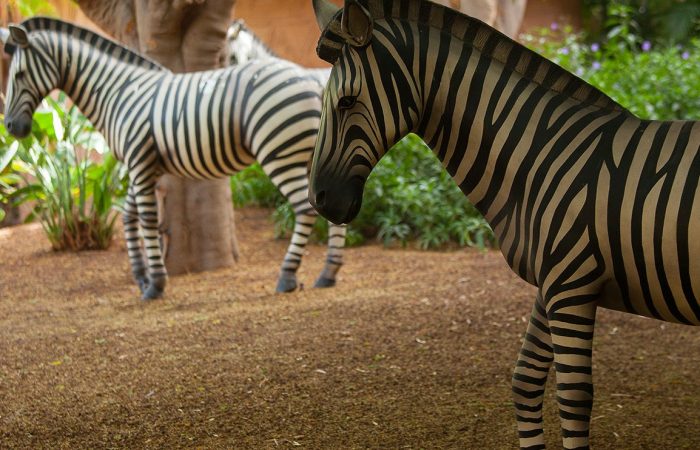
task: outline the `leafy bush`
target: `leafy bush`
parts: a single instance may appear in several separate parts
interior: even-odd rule
[[[434,155],[416,135],[410,135],[400,142],[383,158],[369,177],[365,190],[362,208],[358,216],[348,227],[347,245],[355,245],[375,237],[386,245],[405,244],[415,240],[420,248],[438,248],[452,242],[462,246],[473,246],[484,248],[495,243],[491,230],[476,209],[472,206],[442,167]],[[259,206],[274,206],[273,219],[276,237],[289,236],[293,228],[294,216],[292,208],[283,198],[258,166],[255,165],[232,177],[233,198],[236,207],[253,204]],[[317,220],[314,237],[319,240],[326,240],[328,232],[328,223],[324,220]]]
[[[481,248],[495,244],[491,230],[479,213],[467,199],[444,169],[432,151],[415,135],[409,135],[393,147],[374,169],[367,181],[361,212],[351,226],[367,237],[375,236],[386,245],[397,244],[405,245],[414,239],[422,249],[441,247],[453,241],[461,246],[475,246]]]
[[[608,0],[584,0],[584,11],[589,13],[588,27],[603,38],[609,33],[614,33],[618,30],[623,29],[629,30],[634,34],[648,37],[659,43],[673,43],[687,41],[693,36],[700,34],[700,0],[619,0],[612,2]]]
[[[285,199],[263,171],[259,164],[256,163],[231,177],[232,198],[235,207],[250,205],[265,207],[277,207],[284,203]]]
[[[522,38],[530,47],[599,88],[619,103],[641,118],[663,120],[700,119],[700,39],[694,39],[684,46],[662,46],[654,44],[633,34],[632,30],[616,28],[605,44],[595,42],[587,43],[584,36],[566,32],[562,35],[547,29],[541,30],[535,35],[527,35]]]
[[[108,247],[112,239],[117,214],[113,207],[114,200],[124,196],[126,189],[126,174],[109,151],[102,137],[74,106],[66,111],[63,103],[46,98],[41,109],[34,114],[31,136],[17,141],[0,124],[0,202],[11,202],[15,204],[33,201],[33,210],[27,221],[38,218],[55,250],[65,250],[102,249]]]

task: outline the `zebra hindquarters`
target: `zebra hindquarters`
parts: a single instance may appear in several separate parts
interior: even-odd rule
[[[541,297],[538,293],[531,315],[529,323],[517,361],[512,380],[513,399],[516,412],[517,425],[520,448],[525,449],[541,449],[545,448],[542,411],[545,386],[553,358],[553,351],[549,324]]]

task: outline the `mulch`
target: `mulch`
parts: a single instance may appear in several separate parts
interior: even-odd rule
[[[273,239],[268,210],[244,209],[236,213],[242,259],[232,268],[171,278],[163,300],[147,303],[139,301],[120,238],[107,252],[53,253],[39,226],[26,225],[0,230],[0,448],[301,448],[326,449],[369,448],[416,448],[494,449],[517,448],[514,414],[510,401],[510,378],[535,291],[514,275],[497,251],[460,250],[432,252],[367,245],[349,250],[335,289],[309,289],[322,267],[325,249],[319,245],[310,246],[298,277],[308,288],[289,294],[274,294],[276,277],[287,242]],[[700,333],[695,329],[601,309],[596,331],[594,376],[596,384],[592,445],[596,448],[700,448]],[[548,383],[546,410],[547,439],[553,449],[561,447],[553,375]]]

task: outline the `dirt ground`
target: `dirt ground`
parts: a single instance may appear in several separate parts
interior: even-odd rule
[[[427,252],[367,246],[348,250],[337,288],[326,290],[307,289],[283,296],[273,292],[286,241],[273,240],[268,211],[249,209],[236,213],[242,259],[234,268],[172,278],[162,301],[141,303],[131,279],[121,239],[108,252],[52,253],[40,228],[34,224],[0,231],[0,448],[312,448],[316,449],[403,448],[507,449],[518,446],[508,384],[535,291],[510,272],[499,253],[471,251]],[[700,448],[700,330],[602,310],[596,332],[594,374],[596,386],[592,444],[596,448]],[[312,245],[300,271],[300,280],[311,286],[322,265],[324,247]],[[553,382],[549,382],[546,409],[547,435],[551,448],[560,448]]]

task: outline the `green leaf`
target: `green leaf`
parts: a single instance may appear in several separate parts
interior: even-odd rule
[[[3,172],[10,164],[13,159],[17,153],[19,149],[19,143],[15,140],[10,146],[5,153],[0,156],[0,172]]]

